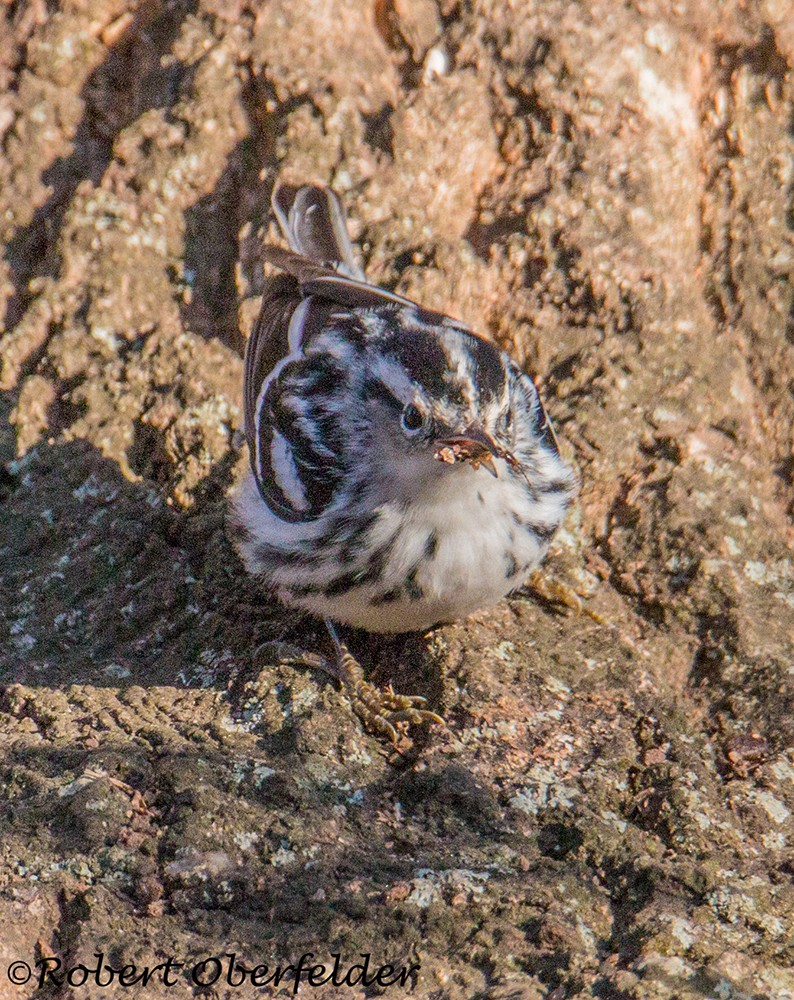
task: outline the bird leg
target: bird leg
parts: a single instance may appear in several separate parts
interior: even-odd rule
[[[397,694],[390,685],[384,690],[364,679],[362,667],[350,652],[345,643],[340,640],[332,623],[326,619],[325,624],[333,643],[336,655],[334,661],[317,653],[311,653],[286,643],[266,643],[258,652],[266,649],[270,655],[275,655],[279,663],[320,669],[338,681],[354,712],[363,722],[366,728],[396,743],[399,737],[397,726],[402,723],[409,726],[429,722],[444,724],[444,719],[435,713],[422,708],[427,700],[421,696],[408,696]]]
[[[562,605],[577,615],[583,614],[600,624],[606,624],[606,620],[600,615],[585,606],[582,599],[583,595],[567,584],[557,578],[548,576],[540,571],[534,571],[530,576],[526,585],[545,601]]]

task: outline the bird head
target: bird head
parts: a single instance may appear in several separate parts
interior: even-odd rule
[[[371,339],[363,393],[369,413],[366,422],[372,430],[370,446],[381,469],[391,466],[404,489],[410,481],[416,491],[426,482],[444,481],[453,490],[455,477],[464,470],[498,478],[521,468],[534,448],[558,451],[534,385],[497,346],[458,327],[442,326],[402,315],[398,324],[383,324],[381,336]]]

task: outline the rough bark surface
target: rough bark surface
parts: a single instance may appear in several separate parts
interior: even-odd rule
[[[0,775],[0,996],[56,996],[2,979],[13,959],[144,965],[235,952],[246,966],[340,953],[343,961],[421,965],[402,991],[433,998],[791,998],[794,994],[792,667],[794,660],[794,25],[787,0],[649,2],[456,0],[68,1],[5,3],[0,14]],[[276,637],[317,649],[322,631],[290,618],[245,577],[224,534],[225,493],[247,462],[239,443],[242,346],[261,292],[260,244],[273,230],[268,199],[276,177],[330,182],[343,197],[371,277],[489,334],[539,377],[550,414],[582,477],[581,495],[544,571],[584,592],[600,622],[520,593],[488,612],[425,636],[350,639],[374,678],[425,696],[450,726],[417,733],[395,753],[363,731],[331,682],[311,672],[256,662],[256,648]],[[87,984],[73,995],[108,998],[130,991]],[[290,980],[245,995],[292,993]],[[156,979],[140,995],[176,995]],[[339,996],[330,983],[300,995]],[[219,981],[214,996],[244,995]]]

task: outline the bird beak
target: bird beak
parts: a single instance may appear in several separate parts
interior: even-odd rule
[[[500,446],[487,432],[476,427],[471,427],[462,435],[454,435],[438,440],[434,458],[448,464],[466,461],[475,469],[483,465],[492,476],[497,477],[498,473],[494,461],[494,457],[505,458],[511,465],[515,460],[512,455]]]

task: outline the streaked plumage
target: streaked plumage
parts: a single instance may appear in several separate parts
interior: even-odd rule
[[[551,427],[532,381],[504,353],[459,322],[366,283],[353,254],[340,207],[330,190],[310,186],[294,189],[283,186],[276,189],[273,203],[291,250],[267,247],[264,258],[284,272],[269,281],[246,354],[244,384],[245,423],[252,471],[235,496],[232,509],[232,536],[248,570],[262,579],[284,603],[330,620],[378,632],[409,631],[460,618],[491,604],[522,583],[544,555],[572,497],[575,477],[560,457]],[[439,460],[439,451],[447,442],[463,440],[471,451],[470,460]]]

